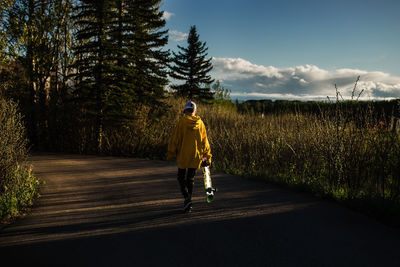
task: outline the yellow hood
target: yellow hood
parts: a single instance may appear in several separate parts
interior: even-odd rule
[[[202,122],[199,116],[186,116],[184,117],[183,118],[183,122],[185,126],[186,127],[193,130],[199,130],[200,128],[201,122]]]

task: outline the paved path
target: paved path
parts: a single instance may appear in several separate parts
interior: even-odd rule
[[[8,257],[15,266],[74,266],[308,266],[400,266],[400,231],[390,228],[335,204],[318,200],[305,194],[290,192],[262,182],[251,181],[213,171],[213,183],[220,189],[213,203],[206,205],[200,172],[196,177],[194,208],[192,214],[181,214],[182,201],[176,179],[176,166],[172,163],[140,159],[70,155],[38,155],[31,158],[35,174],[47,183],[41,189],[42,196],[28,215],[0,230],[0,259],[3,264]]]

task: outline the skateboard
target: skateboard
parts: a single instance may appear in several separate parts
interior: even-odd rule
[[[217,192],[217,189],[212,187],[212,183],[211,179],[209,165],[211,165],[207,162],[203,162],[201,166],[202,171],[203,173],[204,183],[206,195],[206,199],[207,203],[209,203],[213,201],[214,197],[214,193]]]

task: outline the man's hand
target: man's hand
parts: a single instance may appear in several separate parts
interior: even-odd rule
[[[203,156],[201,165],[204,166],[209,166],[210,164],[209,160],[205,157],[204,158]]]

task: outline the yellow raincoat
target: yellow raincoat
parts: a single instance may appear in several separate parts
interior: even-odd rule
[[[170,160],[177,155],[178,168],[182,169],[189,168],[200,168],[202,158],[205,157],[211,162],[212,155],[210,152],[210,146],[207,138],[205,126],[203,122],[199,116],[189,116],[185,115],[179,122],[169,140],[167,159]]]

